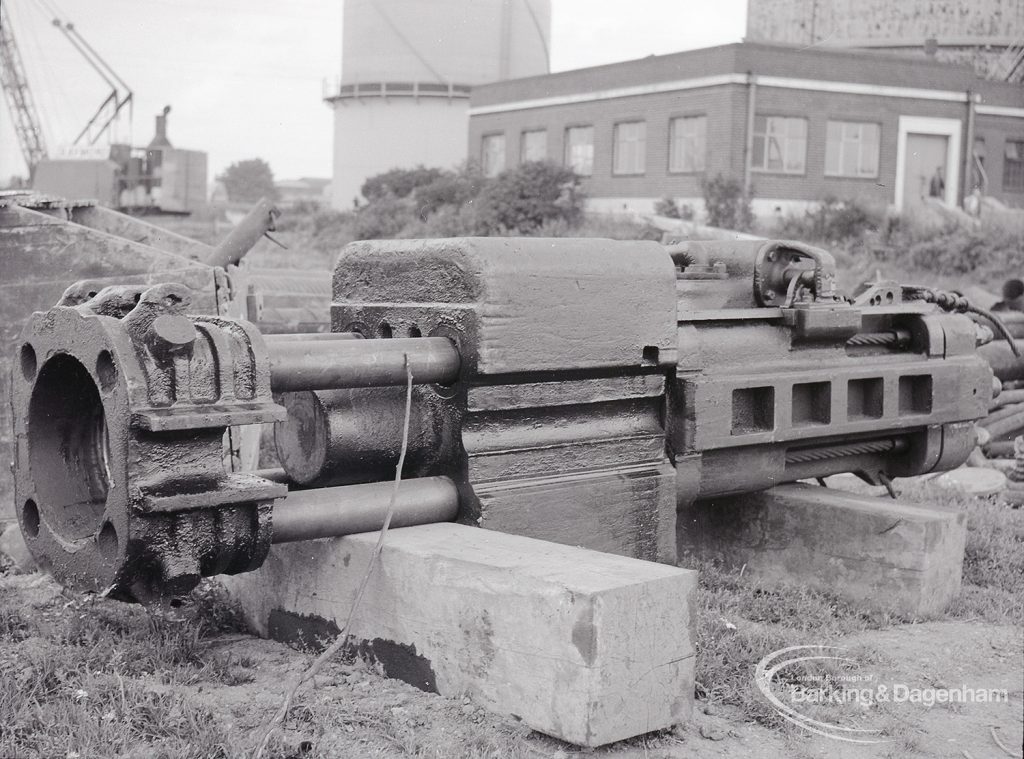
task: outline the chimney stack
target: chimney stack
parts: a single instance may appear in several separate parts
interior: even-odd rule
[[[172,108],[169,105],[164,107],[162,113],[156,116],[155,136],[149,145],[147,149],[171,148],[172,146],[167,137],[167,116]]]

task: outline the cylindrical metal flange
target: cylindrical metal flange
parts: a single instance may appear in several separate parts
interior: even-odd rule
[[[299,339],[269,342],[271,386],[275,393],[304,390],[318,390],[391,386],[406,384],[406,359],[416,384],[450,384],[457,379],[461,364],[459,353],[453,342],[443,336],[399,339],[322,339],[305,341]]]
[[[279,543],[339,536],[381,530],[394,490],[394,483],[389,481],[305,490],[293,492],[274,505],[272,543]],[[459,507],[458,492],[454,483],[448,477],[427,477],[401,481],[396,495],[394,511],[390,527],[395,528],[455,520]]]
[[[270,503],[287,492],[285,487],[253,475],[226,471],[222,462],[223,437],[227,427],[283,420],[284,410],[272,402],[263,343],[250,324],[204,316],[188,316],[189,290],[177,284],[146,288],[107,287],[85,302],[35,314],[22,333],[12,391],[15,421],[15,488],[19,517],[30,551],[64,584],[138,602],[188,592],[203,576],[246,571],[260,566],[270,543]]]

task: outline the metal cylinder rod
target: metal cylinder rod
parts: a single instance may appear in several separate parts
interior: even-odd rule
[[[382,528],[394,487],[390,480],[374,483],[305,490],[293,492],[273,506],[272,544],[339,536],[375,531]],[[390,527],[395,528],[455,520],[458,510],[458,494],[455,484],[448,477],[425,477],[401,481],[395,502],[395,507]]]
[[[264,335],[265,339],[269,342],[300,342],[363,339],[363,335],[355,332],[325,332],[321,333],[313,332],[305,332],[303,333],[279,333]]]
[[[275,219],[281,212],[266,198],[261,198],[244,217],[207,257],[204,263],[212,266],[225,268],[230,265],[236,265],[267,232],[275,230]]]
[[[456,381],[460,367],[460,356],[453,342],[443,336],[418,338],[305,341],[269,341],[271,385],[274,392],[391,386],[404,384],[406,380],[405,359],[407,356],[415,384],[441,383],[446,384]]]

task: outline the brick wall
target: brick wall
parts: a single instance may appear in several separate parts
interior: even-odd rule
[[[833,42],[847,40],[908,38],[922,40],[928,37],[941,37],[975,35],[1012,36],[1024,33],[1024,8],[1018,0],[748,0],[747,39],[804,44],[829,39]],[[813,22],[814,38],[810,37]]]
[[[699,198],[701,178],[721,173],[742,180],[745,160],[748,85],[722,84],[702,88],[472,115],[470,122],[469,157],[480,160],[482,134],[505,133],[507,166],[518,164],[521,131],[546,128],[549,159],[563,161],[565,128],[576,125],[594,126],[594,173],[584,183],[592,198]],[[977,80],[968,70],[927,61],[909,61],[892,56],[850,51],[803,51],[785,47],[745,43],[483,86],[473,91],[471,107],[482,108],[553,96],[575,95],[652,83],[752,71],[758,75],[884,85],[980,94],[985,104],[1024,107],[1024,92],[1018,87]],[[894,203],[899,116],[959,118],[965,142],[967,102],[777,88],[758,85],[756,113],[763,115],[799,116],[809,120],[805,174],[797,175],[753,172],[754,196],[765,199],[816,201],[829,194],[842,198],[856,197],[877,204]],[[841,178],[824,176],[827,120],[875,122],[881,125],[879,175],[873,178]],[[669,122],[674,116],[703,115],[707,117],[706,172],[681,174],[668,172]],[[647,121],[646,166],[642,176],[616,176],[612,174],[614,124],[632,120]],[[1022,199],[1003,195],[1001,180],[1002,149],[1007,133],[1024,131],[1024,119],[1017,117],[978,117],[977,135],[986,137],[991,194],[1020,206]]]
[[[738,84],[673,93],[622,98],[614,100],[556,106],[504,113],[472,116],[470,127],[470,156],[479,161],[482,135],[500,133],[506,134],[506,157],[509,167],[519,163],[520,133],[531,129],[546,128],[549,159],[561,162],[563,158],[565,130],[572,126],[592,125],[594,129],[594,175],[584,182],[588,193],[595,197],[638,197],[671,195],[677,197],[700,196],[700,173],[669,173],[669,121],[672,117],[703,115],[708,119],[706,174],[742,174],[745,119],[745,87]],[[614,128],[617,123],[642,119],[647,123],[645,172],[641,175],[616,176],[612,174]],[[734,150],[735,144],[741,147],[738,155]]]
[[[827,194],[842,198],[857,198],[876,204],[889,204],[894,201],[899,115],[966,119],[966,104],[898,98],[840,94],[758,87],[757,110],[760,114],[805,117],[808,121],[806,174],[795,175],[754,172],[753,181],[756,197],[783,198],[818,201]],[[873,122],[880,125],[879,177],[870,178],[825,177],[826,128],[828,120]]]
[[[1024,208],[1024,192],[1009,192],[1003,189],[1003,179],[1005,144],[1007,140],[1024,141],[1024,120],[998,116],[977,115],[975,122],[975,136],[984,139],[985,160],[984,164],[988,179],[988,194],[996,196],[1009,205]]]

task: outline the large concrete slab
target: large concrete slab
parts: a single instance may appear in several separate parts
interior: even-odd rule
[[[596,746],[685,722],[691,713],[694,684],[693,604],[697,573],[675,567],[456,524],[436,524],[391,530],[352,629],[358,650],[381,663],[386,674],[447,696],[467,695],[493,711],[516,715],[533,729],[582,746]],[[241,604],[249,620],[262,635],[288,640],[333,636],[343,624],[370,557],[377,532],[342,538],[274,546],[264,566],[256,572],[224,579],[224,585]]]
[[[966,538],[966,519],[964,513],[908,505],[886,498],[861,495],[811,485],[793,484],[758,493],[703,502],[679,514],[678,528],[680,563],[685,567],[688,557],[718,558],[735,567],[746,565],[745,571],[775,581],[785,581],[831,591],[872,608],[889,610],[916,617],[938,614],[959,593]]]

